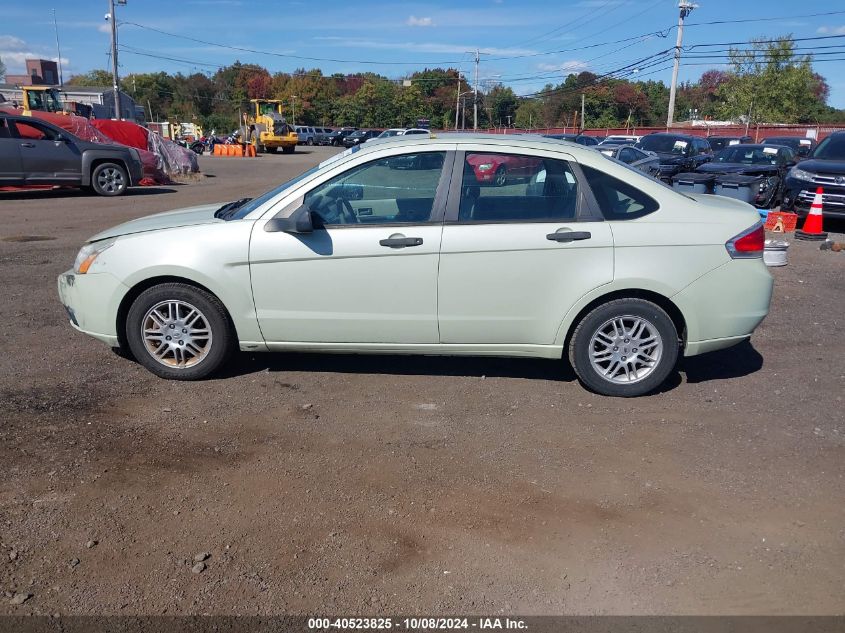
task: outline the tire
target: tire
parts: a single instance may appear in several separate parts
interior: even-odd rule
[[[129,185],[129,181],[127,173],[124,167],[116,163],[107,162],[96,165],[91,175],[91,189],[98,195],[111,197],[124,194]]]
[[[296,146],[286,146],[282,148],[284,154],[291,154],[295,152]]]
[[[494,177],[494,182],[496,186],[504,186],[507,182],[507,171],[505,165],[500,165],[496,170]]]
[[[314,141],[313,138],[309,138],[306,142],[306,143],[308,146],[312,146],[314,145]]]
[[[155,375],[163,378],[177,380],[198,380],[206,377],[220,368],[233,350],[235,338],[227,312],[221,302],[208,292],[184,283],[164,283],[145,290],[132,303],[126,318],[126,336],[130,350],[138,362]],[[184,334],[190,337],[191,325],[196,331],[187,346],[184,338],[176,338]],[[154,332],[145,333],[145,330],[159,330]],[[166,347],[163,353],[156,353]]]
[[[278,149],[278,148],[274,146],[272,147],[266,148],[267,153],[276,154]]]
[[[676,365],[679,350],[678,333],[672,320],[666,312],[656,304],[642,299],[628,298],[610,301],[595,308],[582,318],[571,337],[568,351],[570,363],[584,386],[599,394],[618,397],[635,397],[650,393],[663,383]],[[638,339],[644,345],[625,347]],[[623,334],[617,337],[621,326]],[[593,360],[595,354],[599,355],[599,359]]]

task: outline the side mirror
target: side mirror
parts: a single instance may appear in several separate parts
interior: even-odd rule
[[[273,218],[265,224],[264,229],[267,232],[283,232],[295,234],[307,234],[313,232],[314,226],[312,212],[307,205],[302,205],[295,210],[291,215],[285,218]]]

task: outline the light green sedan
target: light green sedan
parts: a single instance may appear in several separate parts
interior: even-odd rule
[[[338,155],[258,198],[178,210],[131,221],[92,237],[80,251],[73,269],[59,276],[59,293],[74,328],[130,353],[158,377],[186,380],[204,378],[222,366],[234,350],[509,356],[568,358],[585,387],[612,396],[638,396],[658,388],[673,368],[680,352],[688,356],[725,348],[747,339],[769,311],[773,281],[762,260],[764,232],[754,207],[725,197],[681,195],[635,170],[580,145],[533,136],[423,135],[371,142]]]

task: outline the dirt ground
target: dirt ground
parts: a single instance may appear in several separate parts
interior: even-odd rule
[[[204,177],[188,185],[137,190],[117,201],[68,192],[0,195],[0,389],[0,613],[70,614],[489,613],[550,614],[842,614],[845,610],[845,253],[820,252],[816,243],[793,243],[786,268],[772,269],[777,288],[771,312],[748,345],[684,361],[662,393],[635,400],[603,398],[584,391],[563,362],[533,360],[277,355],[242,355],[217,379],[191,384],[163,381],[70,327],[56,295],[56,275],[69,268],[83,239],[106,227],[152,212],[258,194],[330,155],[331,149],[311,148],[294,154],[245,159],[201,158]],[[200,572],[194,574],[195,555],[208,553]]]

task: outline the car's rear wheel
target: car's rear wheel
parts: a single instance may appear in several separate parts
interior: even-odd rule
[[[93,169],[91,177],[91,189],[99,195],[106,196],[116,196],[124,194],[129,184],[126,170],[120,165],[116,163],[100,163]]]
[[[672,320],[664,310],[652,302],[640,299],[627,298],[614,300],[593,309],[579,322],[570,340],[569,359],[581,382],[591,390],[604,395],[623,397],[632,397],[647,394],[661,385],[675,366],[679,350],[678,333]]]
[[[126,321],[126,336],[130,349],[138,362],[153,373],[163,378],[182,380],[197,380],[207,376],[219,368],[229,355],[233,347],[234,338],[231,326],[225,309],[218,299],[206,291],[181,283],[164,283],[145,290],[135,300],[129,310]]]

